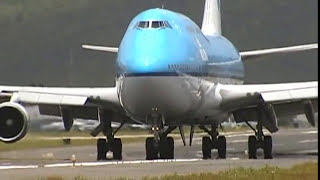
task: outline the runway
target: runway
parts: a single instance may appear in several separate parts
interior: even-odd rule
[[[175,140],[175,160],[165,160],[145,161],[145,155],[144,142],[123,144],[123,161],[116,162],[104,161],[96,162],[96,146],[71,147],[67,145],[63,147],[55,148],[46,148],[27,150],[19,150],[0,153],[0,177],[10,179],[22,179],[26,177],[52,176],[54,175],[66,177],[71,177],[81,175],[88,177],[118,177],[123,176],[132,177],[155,176],[174,173],[185,174],[185,173],[217,171],[240,166],[245,167],[261,167],[266,164],[271,165],[276,165],[282,167],[289,167],[297,163],[308,161],[313,161],[317,162],[318,156],[318,132],[317,128],[303,128],[301,129],[280,129],[278,133],[272,134],[273,140],[273,160],[263,160],[263,154],[262,150],[258,150],[258,160],[248,160],[246,151],[248,135],[254,134],[250,131],[229,133],[225,133],[227,140],[227,159],[223,160],[214,158],[210,160],[202,160],[201,143],[201,139],[202,135],[196,134],[194,138],[193,145],[184,147],[180,139]],[[73,154],[76,156],[75,168],[70,159]],[[211,154],[216,157],[217,153],[214,149]]]

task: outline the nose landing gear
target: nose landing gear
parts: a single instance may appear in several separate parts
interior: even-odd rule
[[[145,143],[146,153],[146,158],[147,160],[162,159],[174,159],[174,139],[171,137],[167,137],[167,135],[173,131],[177,127],[175,126],[170,126],[165,130],[163,121],[163,117],[158,113],[153,113],[152,115],[151,113],[152,126],[151,130],[153,134],[154,137],[149,137],[147,138]]]

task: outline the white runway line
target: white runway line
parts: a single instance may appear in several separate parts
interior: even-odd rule
[[[75,163],[75,166],[78,167],[101,166],[110,165],[129,164],[138,164],[157,163],[162,163],[181,162],[191,162],[200,161],[203,159],[174,159],[172,160],[146,160],[126,161],[116,161],[96,162],[85,162]],[[73,165],[73,163],[55,163],[55,164],[35,165],[28,165],[22,166],[24,165],[15,166],[11,165],[7,166],[0,166],[0,170],[17,169],[25,169],[44,168],[63,167],[72,167]]]
[[[202,161],[202,159],[200,158],[197,158],[193,159],[177,159],[169,160],[171,159],[165,160],[145,160],[125,161],[115,161],[95,162],[83,162],[75,163],[75,167],[86,167],[111,165],[130,164],[134,164],[163,163],[183,162],[191,162]],[[0,170],[17,169],[25,169],[44,168],[64,167],[72,167],[73,165],[73,163],[55,163],[55,164],[35,165],[21,165],[17,166],[13,165],[5,166],[0,166]],[[226,158],[229,160],[238,160],[241,158]]]
[[[228,141],[228,143],[239,143],[248,142],[248,140],[231,140],[233,141]]]
[[[305,131],[307,132],[302,132],[302,134],[317,134],[319,132],[317,131]]]
[[[22,166],[0,166],[0,170],[16,169],[32,169],[37,168],[40,166],[34,165],[28,165],[24,166],[20,165]]]
[[[303,143],[316,142],[319,140],[317,139],[314,139],[310,140],[306,140],[300,141],[297,143]]]

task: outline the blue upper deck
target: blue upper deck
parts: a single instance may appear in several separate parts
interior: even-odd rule
[[[130,23],[119,48],[117,62],[119,73],[136,74],[169,73],[173,73],[177,71],[186,73],[199,74],[206,74],[210,71],[210,67],[220,63],[229,64],[228,69],[239,73],[240,77],[243,68],[234,66],[241,63],[239,54],[232,44],[225,38],[221,36],[217,36],[205,37],[198,26],[189,18],[181,14],[163,9],[150,9],[138,14]]]

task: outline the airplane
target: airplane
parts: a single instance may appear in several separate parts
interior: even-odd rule
[[[304,113],[311,125],[315,126],[314,112],[318,112],[318,81],[288,83],[266,84],[244,84],[244,61],[250,61],[264,56],[317,49],[318,43],[240,52],[235,47],[229,40],[222,35],[221,26],[220,0],[206,0],[204,6],[203,20],[201,28],[185,15],[162,8],[149,9],[137,14],[130,23],[118,48],[95,45],[82,45],[86,49],[117,53],[116,66],[117,73],[115,87],[80,88],[56,87],[38,87],[0,86],[0,141],[7,143],[13,143],[24,137],[27,131],[29,116],[23,105],[28,104],[38,105],[40,114],[46,115],[61,116],[66,130],[69,131],[72,126],[74,118],[91,119],[99,119],[99,124],[90,134],[96,137],[101,131],[106,137],[97,140],[97,160],[122,160],[122,140],[114,137],[123,124],[143,124],[150,125],[153,137],[147,137],[145,143],[146,159],[174,159],[174,139],[168,135],[175,129],[179,129],[184,145],[186,145],[183,126],[191,126],[189,146],[192,142],[195,126],[209,134],[202,138],[202,146],[203,160],[212,158],[211,149],[217,149],[217,158],[226,159],[226,138],[218,133],[220,125],[232,116],[237,123],[246,123],[256,134],[248,137],[248,154],[250,159],[257,159],[257,149],[263,149],[265,159],[272,159],[272,136],[263,134],[263,127],[272,133],[278,132],[277,117],[291,116]],[[115,129],[111,128],[111,122],[121,122],[119,128]],[[256,127],[251,126],[252,121],[256,123]]]

